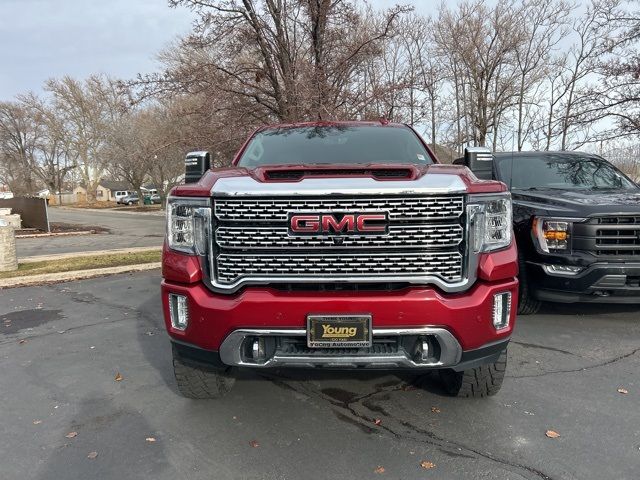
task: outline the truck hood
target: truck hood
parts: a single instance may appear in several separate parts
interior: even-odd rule
[[[170,195],[183,196],[245,196],[308,195],[387,193],[409,194],[414,193],[488,193],[505,191],[507,187],[502,182],[478,180],[465,166],[449,165],[432,165],[421,167],[413,165],[382,165],[376,164],[348,165],[283,165],[251,169],[236,167],[210,170],[196,183],[174,187]]]
[[[551,215],[583,217],[599,214],[633,214],[640,215],[640,190],[572,190],[574,191],[551,189],[531,191],[513,190],[512,194],[514,203],[538,209],[545,209]]]

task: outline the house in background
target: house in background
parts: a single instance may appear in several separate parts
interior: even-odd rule
[[[122,181],[117,181],[101,180],[96,190],[96,201],[104,201],[117,202],[117,200],[134,192],[130,185]]]

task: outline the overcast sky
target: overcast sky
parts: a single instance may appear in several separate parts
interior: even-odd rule
[[[47,78],[68,74],[82,79],[92,73],[103,72],[118,77],[129,78],[140,72],[151,72],[156,65],[154,55],[178,35],[188,32],[193,15],[186,9],[170,9],[165,0],[0,0],[0,100],[7,100],[16,94],[31,90],[40,91],[43,83]]]
[[[138,73],[149,73],[158,67],[154,55],[178,36],[188,32],[194,14],[185,8],[169,9],[166,0],[0,0],[0,100],[9,100],[17,94],[32,90],[40,93],[44,81],[51,77],[59,77],[67,74],[81,79],[93,73],[104,73],[121,78],[132,78]],[[414,3],[420,11],[426,12],[434,9],[435,1],[416,0],[400,3]],[[399,0],[372,0],[374,6],[386,8],[393,6]]]

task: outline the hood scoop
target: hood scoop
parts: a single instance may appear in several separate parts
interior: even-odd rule
[[[379,180],[411,180],[417,178],[418,174],[417,168],[410,166],[392,167],[388,166],[372,167],[353,167],[332,166],[328,167],[297,168],[295,167],[277,168],[262,168],[260,172],[256,172],[265,181],[299,181],[305,178],[338,177],[370,177]]]

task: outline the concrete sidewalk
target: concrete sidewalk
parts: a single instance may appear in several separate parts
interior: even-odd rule
[[[135,211],[127,210],[126,207],[117,207],[100,209],[84,208],[73,207],[63,206],[56,206],[52,208],[69,211],[78,212],[88,212],[111,213],[131,215],[142,215],[165,216],[166,210],[163,208],[159,209],[155,209],[147,211]]]
[[[49,273],[34,274],[5,278],[0,278],[0,289],[64,282],[130,272],[150,270],[161,268],[161,262],[146,262],[148,263],[135,264],[98,268]],[[125,254],[155,251],[160,251],[162,247],[134,247],[132,248],[116,249],[79,253],[69,253],[50,255],[43,255],[27,257],[19,259],[20,264],[69,259],[76,258],[82,256],[90,256],[97,257],[116,254]]]

